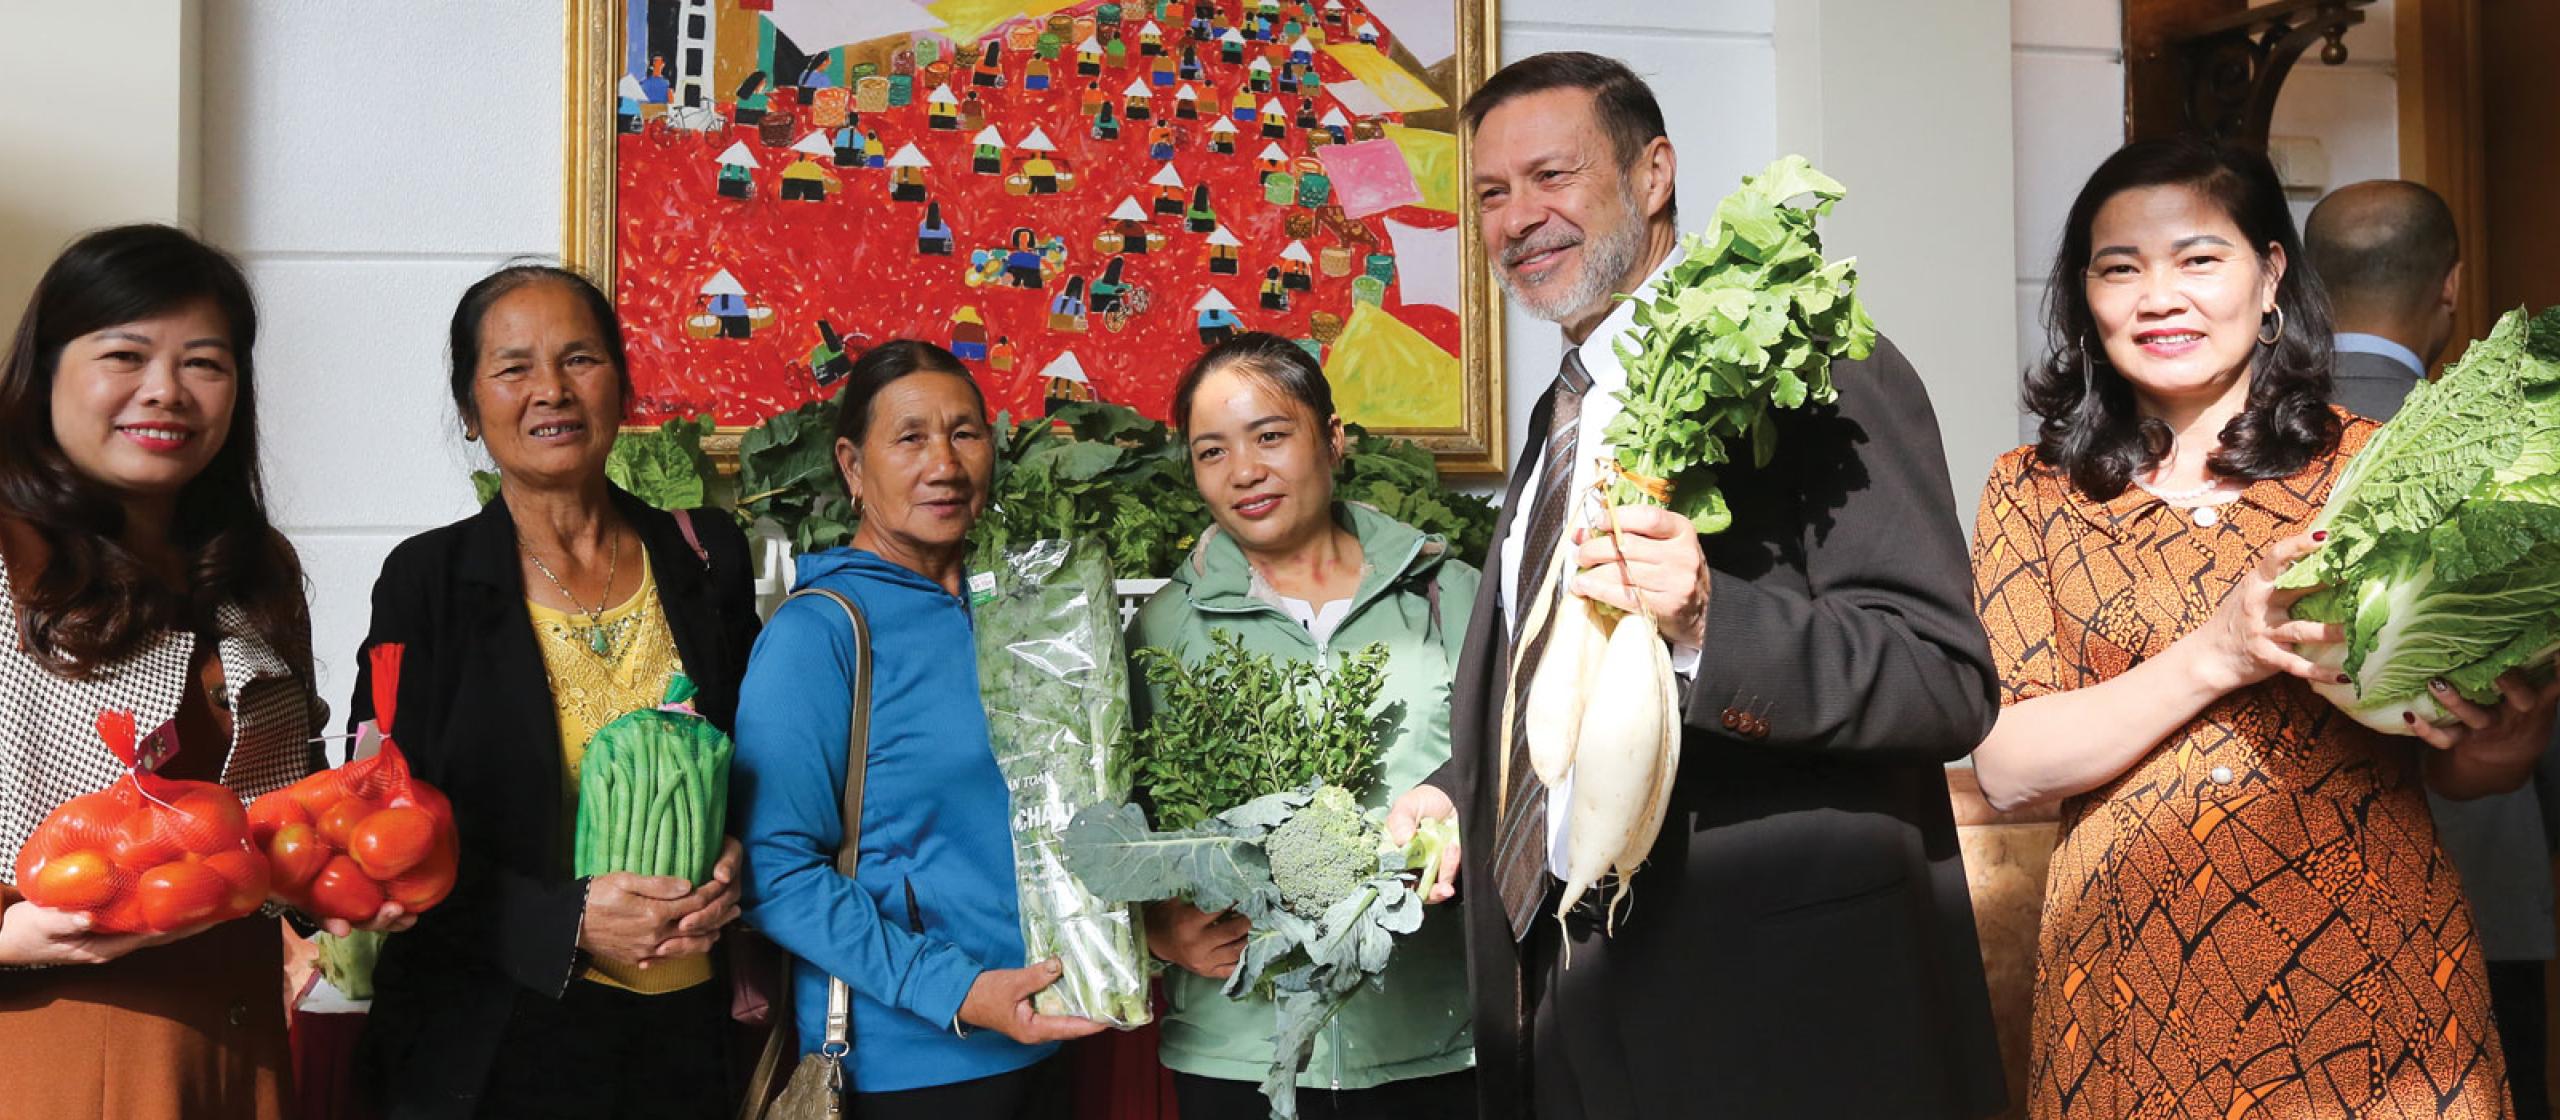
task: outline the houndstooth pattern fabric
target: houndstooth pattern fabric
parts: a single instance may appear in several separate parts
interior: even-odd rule
[[[15,886],[16,853],[51,809],[70,799],[106,788],[123,774],[123,766],[95,734],[96,716],[109,709],[132,710],[145,734],[175,717],[195,650],[195,636],[173,631],[132,659],[83,681],[66,679],[47,671],[25,651],[14,598],[0,612],[0,880]],[[242,610],[228,604],[217,611],[218,649],[235,730],[222,781],[245,800],[290,784],[310,772],[310,742],[323,712],[280,655],[257,637]],[[6,560],[0,560],[0,593],[8,587]]]

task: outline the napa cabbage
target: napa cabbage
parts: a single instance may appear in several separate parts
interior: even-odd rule
[[[2390,733],[2410,733],[2404,712],[2442,726],[2455,721],[2429,692],[2429,682],[2440,677],[2467,699],[2484,704],[2498,700],[2497,677],[2513,669],[2546,681],[2560,643],[2560,307],[2531,318],[2512,311],[2436,383],[2421,383],[2343,470],[2313,528],[2329,532],[2327,543],[2279,577],[2279,588],[2317,588],[2295,604],[2293,617],[2343,626],[2344,641],[2302,646],[2305,657],[2350,679],[2314,684],[2322,694],[2365,725]]]

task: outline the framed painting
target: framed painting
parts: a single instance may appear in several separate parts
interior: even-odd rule
[[[708,414],[730,434],[831,391],[863,348],[896,337],[927,339],[962,357],[996,409],[1033,416],[1059,400],[1105,399],[1165,420],[1178,373],[1209,344],[1243,329],[1279,332],[1320,356],[1345,419],[1430,446],[1450,474],[1497,473],[1503,466],[1500,314],[1463,185],[1466,140],[1455,108],[1494,66],[1495,0],[568,0],[566,262],[605,285],[622,314],[636,396],[632,424]]]

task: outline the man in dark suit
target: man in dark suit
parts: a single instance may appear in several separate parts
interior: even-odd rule
[[[2434,365],[2451,340],[2461,279],[2458,236],[2449,206],[2428,187],[2407,181],[2374,180],[2345,186],[2325,197],[2313,210],[2304,227],[2305,252],[2331,298],[2338,328],[2334,400],[2351,411],[2380,421],[2394,415],[2406,394]]]
[[[2457,228],[2448,205],[2429,188],[2412,182],[2376,180],[2344,186],[2321,201],[2305,222],[2305,254],[2332,298],[2338,329],[2333,400],[2376,421],[2389,419],[2450,343],[2461,279]],[[2555,954],[2554,895],[2544,799],[2552,787],[2547,775],[2559,754],[2546,750],[2541,773],[2528,788],[2470,801],[2455,801],[2427,792],[2441,843],[2460,872],[2487,962],[2490,991],[2517,1115],[2538,1118],[2550,1115],[2545,1053],[2545,971]]]
[[[1838,403],[1786,413],[1773,463],[1720,470],[1734,523],[1710,541],[1667,510],[1623,508],[1624,566],[1607,537],[1572,544],[1571,466],[1596,454],[1626,375],[1611,345],[1632,328],[1632,306],[1615,298],[1650,286],[1678,253],[1673,153],[1653,94],[1620,63],[1581,53],[1525,58],[1492,77],[1466,104],[1473,187],[1489,257],[1514,304],[1563,328],[1568,358],[1533,415],[1454,684],[1452,761],[1397,803],[1389,831],[1453,813],[1462,827],[1461,873],[1432,896],[1464,892],[1483,1116],[1615,1120],[1661,1117],[1979,1117],[2004,1099],[1973,920],[1942,770],[1989,732],[1995,684],[1933,414],[1921,381],[1893,345],[1833,367]],[[1534,579],[1556,547],[1575,548],[1574,591],[1627,611],[1642,601],[1660,621],[1683,692],[1682,754],[1666,822],[1613,934],[1593,904],[1554,917],[1569,846],[1570,778],[1551,795],[1532,774],[1504,703],[1525,688],[1545,635],[1520,628],[1554,584]]]

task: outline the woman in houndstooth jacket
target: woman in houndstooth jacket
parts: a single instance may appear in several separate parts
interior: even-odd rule
[[[245,799],[287,785],[322,764],[310,739],[322,713],[310,686],[308,619],[297,558],[266,517],[259,478],[251,357],[256,321],[245,279],[225,255],[170,227],[131,226],[97,232],[72,245],[43,276],[0,373],[0,619],[0,878],[9,875],[17,850],[55,805],[114,783],[123,769],[90,729],[101,710],[132,710],[143,729],[171,728],[181,749],[160,771],[172,777],[221,782]],[[151,936],[93,933],[88,915],[37,908],[4,883],[0,896],[0,1099],[11,1116],[161,1120],[282,1116],[288,1091],[280,931],[272,915]],[[405,925],[393,907],[372,925]]]

